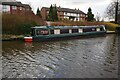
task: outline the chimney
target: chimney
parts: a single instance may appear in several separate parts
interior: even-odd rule
[[[61,8],[60,5],[59,8]]]
[[[53,4],[54,8],[56,5],[57,4]]]

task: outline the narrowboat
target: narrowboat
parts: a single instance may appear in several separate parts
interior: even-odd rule
[[[120,26],[118,26],[117,25],[116,30],[115,32],[119,34],[120,34]]]
[[[27,37],[24,37],[25,42],[39,41],[52,40],[63,38],[68,38],[66,39],[73,37],[88,36],[96,34],[96,35],[100,34],[101,35],[106,34],[106,29],[104,25],[100,25],[102,26],[36,26],[31,28],[31,36]]]

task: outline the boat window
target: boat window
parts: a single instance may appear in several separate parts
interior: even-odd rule
[[[60,32],[62,34],[69,33],[69,29],[61,29]]]
[[[54,34],[54,30],[50,30],[50,34]]]
[[[95,29],[98,31],[100,31],[100,28]]]
[[[92,28],[87,28],[83,29],[83,32],[91,32],[92,30]]]
[[[34,36],[35,34],[35,29],[32,29],[31,36]]]
[[[78,33],[78,29],[72,29],[72,33]]]
[[[83,32],[92,32],[96,31],[96,28],[85,28],[84,27]]]
[[[72,31],[73,30],[69,29],[69,33],[72,33]]]
[[[59,29],[55,29],[54,32],[54,34],[60,34],[60,30]]]
[[[96,28],[92,28],[92,31],[96,31]]]
[[[36,31],[37,35],[48,35],[49,33],[50,32],[46,29],[39,29],[37,30]]]
[[[104,30],[101,26],[100,31],[104,31]]]
[[[82,33],[84,31],[81,29],[79,29],[79,33]]]

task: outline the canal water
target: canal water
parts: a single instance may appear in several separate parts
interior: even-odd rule
[[[5,78],[117,78],[118,76],[118,49],[117,45],[118,40],[118,36],[109,34],[109,35],[101,37],[92,38],[88,38],[71,40],[56,41],[44,42],[39,42],[27,43],[20,41],[2,42],[2,77]]]

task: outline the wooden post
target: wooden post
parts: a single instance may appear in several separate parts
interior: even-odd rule
[[[117,25],[118,17],[118,0],[115,2],[115,22]]]

